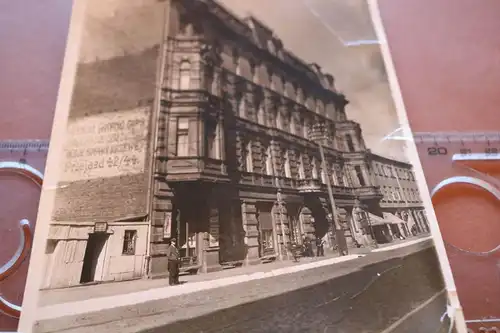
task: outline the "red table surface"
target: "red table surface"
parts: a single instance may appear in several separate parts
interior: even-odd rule
[[[380,0],[379,5],[388,40],[412,130],[416,132],[451,131],[500,131],[499,103],[500,99],[500,37],[497,32],[500,28],[498,17],[500,2],[493,0],[476,1],[472,0]],[[459,247],[476,251],[488,251],[500,244],[500,206],[496,199],[476,189],[453,187],[438,194],[433,201],[444,241]],[[498,300],[500,289],[499,255],[480,257],[462,254],[448,246],[447,251],[466,319],[476,319],[489,316],[500,317],[500,304]],[[430,190],[444,178],[455,175],[469,175],[457,169],[450,171],[449,159],[429,157],[423,152],[419,153]],[[490,171],[500,176],[500,168],[497,163]]]

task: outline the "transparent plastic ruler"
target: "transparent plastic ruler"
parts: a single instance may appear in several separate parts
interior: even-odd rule
[[[457,187],[449,193],[453,195],[448,197],[446,192],[439,195],[448,203],[442,206],[435,202],[435,209],[438,214],[438,220],[444,241],[447,246],[452,270],[454,274],[460,300],[465,311],[467,324],[471,332],[499,332],[492,327],[500,327],[500,308],[490,295],[500,295],[500,234],[498,226],[498,214],[481,194],[476,196],[462,187]],[[440,189],[454,184],[471,185],[483,193],[489,193],[490,197],[500,199],[500,132],[481,132],[446,132],[414,133],[413,138],[418,150],[424,173],[430,190],[435,194]],[[460,223],[473,225],[469,232],[458,232]],[[467,313],[474,313],[474,317],[467,317]],[[481,271],[482,275],[474,274],[474,271]],[[455,199],[458,195],[464,199]],[[483,229],[480,234],[478,229]]]
[[[500,160],[500,132],[441,132],[427,133],[421,132],[414,134],[414,139],[416,144],[419,148],[424,147],[428,156],[451,157],[453,161],[477,161]]]
[[[27,140],[0,140],[0,152],[44,152],[48,151],[49,145],[49,140],[25,139]]]

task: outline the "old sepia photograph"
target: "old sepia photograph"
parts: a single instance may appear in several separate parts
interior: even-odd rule
[[[55,117],[54,128],[63,123],[61,149],[50,146],[47,170],[59,170],[53,187],[44,186],[42,197],[51,195],[50,212],[36,223],[47,227],[47,233],[35,233],[35,243],[43,236],[43,248],[31,255],[41,272],[31,272],[27,284],[39,292],[29,313],[20,314],[25,333],[73,332],[127,332],[131,333],[286,332],[448,332],[450,321],[442,315],[446,312],[447,296],[422,196],[406,148],[412,142],[387,139],[401,127],[368,5],[365,0],[75,0],[73,22],[78,15],[81,27],[68,37],[68,47],[79,45],[73,58],[66,53],[65,67],[74,66],[65,120]]]

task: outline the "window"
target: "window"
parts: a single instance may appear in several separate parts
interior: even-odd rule
[[[238,52],[235,48],[233,51],[233,58],[235,71],[234,71],[237,76],[239,76],[241,75],[240,60]]]
[[[244,116],[245,118],[246,109],[245,111],[246,105],[245,95],[244,94],[239,98],[238,105],[238,116],[243,118]]]
[[[268,73],[268,78],[269,84],[268,86],[270,90],[274,90],[275,88],[274,80],[274,76],[272,72],[270,70]]]
[[[354,152],[355,150],[353,140],[351,135],[350,134],[346,134],[345,137],[348,151],[350,152]]]
[[[206,125],[206,145],[207,151],[206,149],[207,157],[208,157],[212,159],[220,159],[219,140],[219,125],[216,123],[211,123],[207,122]]]
[[[247,143],[245,154],[245,162],[246,172],[252,173],[253,171],[253,160],[252,147],[252,143],[251,141]]]
[[[354,167],[356,175],[358,179],[360,186],[366,186],[366,184],[361,167],[360,166],[356,166]]]
[[[281,112],[279,106],[276,112],[276,127],[281,130],[283,129],[283,121]]]
[[[187,90],[191,89],[191,65],[189,61],[185,60],[183,61],[182,61],[180,65],[179,78],[179,90]]]
[[[303,124],[304,122],[303,130],[303,134],[304,138],[308,138],[309,136],[310,124],[308,119],[304,119]]]
[[[259,102],[257,106],[257,122],[262,125],[266,125],[265,122],[264,104],[264,102]]]
[[[136,250],[136,245],[137,231],[135,230],[125,230],[123,244],[122,254],[125,255],[134,255]]]
[[[296,126],[295,117],[293,111],[289,113],[290,116],[289,121],[290,133],[292,134],[296,134]]]
[[[250,80],[255,83],[258,83],[258,77],[256,69],[256,67],[255,63],[251,62],[249,62]]]
[[[335,171],[336,180],[336,184],[339,186],[343,186],[345,185],[344,180],[344,178],[342,170],[340,167],[337,167]]]
[[[272,155],[271,147],[268,147],[266,153],[266,157],[265,155],[266,161],[265,165],[266,167],[266,174],[272,176],[274,172],[273,171],[273,166]]]
[[[290,162],[289,153],[287,150],[284,154],[284,173],[286,178],[292,178]]]
[[[189,154],[189,144],[188,139],[189,119],[187,118],[178,118],[177,125],[176,149],[176,155],[180,157],[188,156]]]
[[[301,155],[299,158],[299,165],[298,169],[299,179],[305,179],[305,175],[304,164],[303,156]]]
[[[311,161],[311,168],[312,178],[314,179],[318,179],[318,173],[316,159],[314,156]]]

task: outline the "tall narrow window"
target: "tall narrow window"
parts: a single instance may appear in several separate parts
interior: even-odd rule
[[[245,154],[246,154],[245,157],[246,158],[245,162],[246,172],[252,173],[253,171],[253,160],[252,147],[252,143],[251,141],[247,143]]]
[[[184,157],[189,155],[189,144],[188,140],[189,124],[189,119],[187,118],[178,118],[177,126],[176,145],[176,155],[180,157]]]
[[[271,147],[268,147],[266,153],[266,157],[265,155],[266,162],[265,164],[266,170],[265,170],[267,175],[272,175],[274,174],[273,169],[273,161]]]
[[[354,152],[355,150],[355,149],[352,137],[350,134],[346,134],[345,136],[347,147],[349,152]]]
[[[264,102],[261,102],[257,103],[257,122],[262,125],[265,125],[265,119],[264,106]]]
[[[312,178],[314,179],[318,179],[318,173],[316,159],[314,156],[311,161],[311,170]]]
[[[305,179],[305,176],[304,161],[302,154],[299,158],[299,164],[298,169],[299,179]]]
[[[292,176],[291,172],[290,159],[289,153],[287,150],[284,154],[284,173],[286,178],[291,178]]]
[[[268,86],[270,90],[275,90],[275,87],[274,76],[272,72],[268,72],[268,78],[269,84]]]
[[[238,102],[238,116],[244,118],[246,114],[246,104],[245,95],[243,94],[240,98]]]
[[[185,60],[183,61],[182,61],[180,65],[179,76],[179,90],[187,90],[191,89],[191,65],[189,61]]]
[[[255,83],[258,83],[258,76],[256,74],[256,66],[253,62],[249,62],[250,76],[250,80]]]
[[[277,129],[283,130],[283,121],[281,111],[279,107],[278,108],[276,112],[276,125]]]
[[[207,122],[206,125],[206,149],[207,157],[211,158],[212,159],[219,159],[220,157],[219,142],[219,128],[218,124],[214,123]]]
[[[306,140],[309,136],[310,127],[310,123],[308,119],[304,119],[303,124],[304,124],[303,127],[303,135],[305,139],[306,137]]]
[[[360,166],[356,166],[354,167],[357,178],[360,185],[361,186],[366,186],[366,184],[361,167]]]
[[[289,121],[290,133],[292,134],[296,134],[296,123],[294,113],[292,110],[289,114],[290,116]]]
[[[336,167],[335,171],[335,175],[337,179],[337,185],[339,186],[343,186],[345,185],[344,180],[344,176],[341,168],[340,167]]]
[[[137,231],[135,230],[125,230],[123,243],[122,254],[125,255],[134,255],[136,251],[136,245]]]

